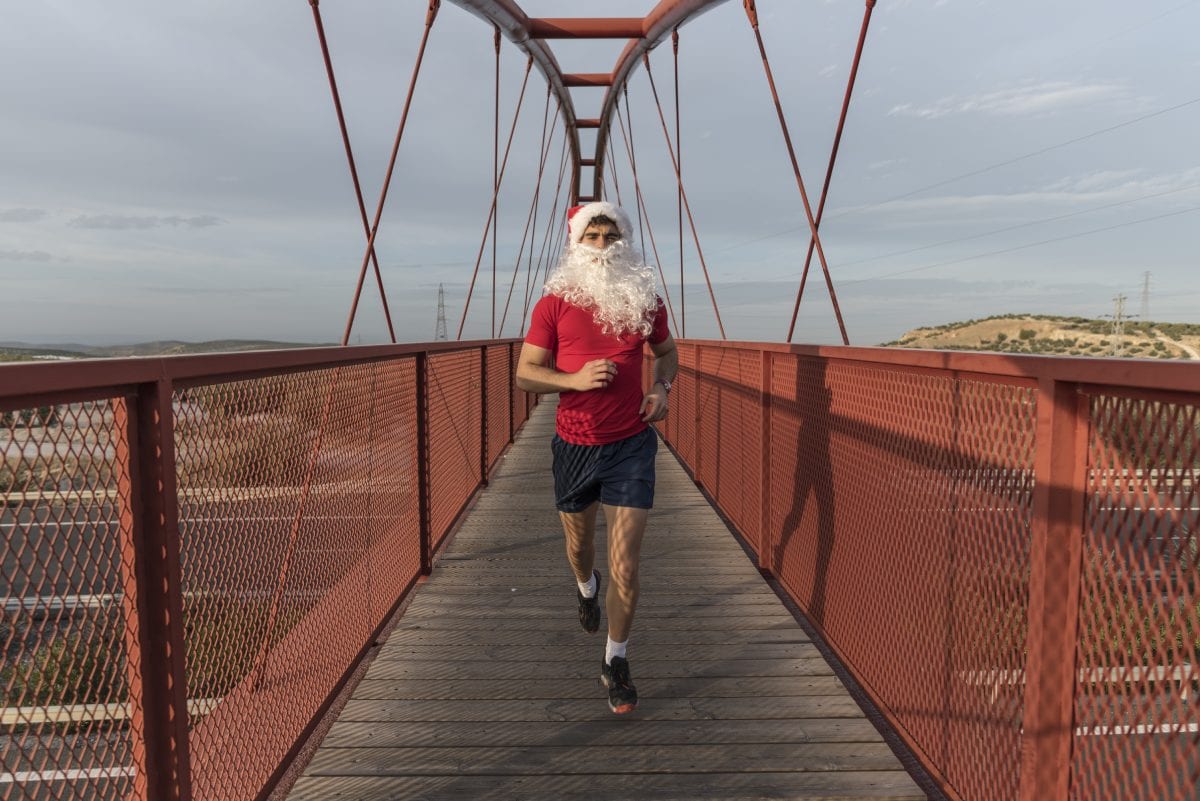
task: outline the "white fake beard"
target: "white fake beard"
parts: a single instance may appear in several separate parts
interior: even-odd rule
[[[570,243],[558,265],[546,281],[545,291],[579,307],[593,310],[594,319],[604,334],[618,337],[633,333],[648,337],[653,329],[653,320],[657,307],[656,285],[652,269],[644,264],[638,251],[621,240],[602,250],[579,243]]]

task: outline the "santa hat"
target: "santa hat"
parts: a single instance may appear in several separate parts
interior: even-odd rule
[[[623,209],[611,203],[604,201],[597,201],[570,208],[567,213],[569,238],[572,243],[579,243],[586,229],[595,217],[600,216],[606,217],[615,223],[621,236],[627,241],[632,241],[632,226],[630,218]]]

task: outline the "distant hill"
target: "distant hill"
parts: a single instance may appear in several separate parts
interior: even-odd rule
[[[1022,314],[1012,314],[913,329],[895,341],[884,343],[884,347],[967,350],[1027,354],[1105,357],[1119,355],[1124,357],[1174,359],[1200,359],[1200,325],[1172,323],[1132,321],[1125,322],[1118,355],[1111,320]]]
[[[283,342],[262,340],[217,340],[201,342],[188,342],[167,340],[119,346],[91,346],[75,344],[42,345],[20,342],[0,342],[0,362],[42,360],[47,361],[66,359],[173,355],[319,347],[325,344]]]

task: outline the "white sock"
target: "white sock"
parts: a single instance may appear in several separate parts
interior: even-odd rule
[[[609,637],[606,645],[605,664],[611,664],[613,657],[619,657],[625,658],[628,640],[621,642],[615,642]]]
[[[586,582],[577,582],[578,589],[584,598],[594,598],[598,589],[598,584],[594,571]]]

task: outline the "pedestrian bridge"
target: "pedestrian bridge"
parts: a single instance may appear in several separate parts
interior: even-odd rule
[[[786,344],[728,342],[685,185],[681,140],[678,89],[673,137],[648,56],[671,36],[677,86],[679,29],[722,0],[660,0],[643,18],[531,18],[512,0],[453,0],[486,22],[496,54],[495,105],[438,93],[464,110],[463,128],[492,131],[491,203],[483,229],[455,342],[397,345],[376,244],[424,53],[441,1],[419,4],[424,26],[378,201],[369,216],[318,2],[309,1],[355,196],[365,244],[341,348],[0,366],[0,595],[4,595],[0,791],[5,799],[153,799],[157,801],[356,798],[677,799],[953,799],[957,801],[1192,801],[1200,796],[1200,374],[1195,364],[850,347],[820,229],[874,1],[867,0],[819,195],[806,189],[753,0],[740,3],[759,53],[798,193],[808,245]],[[637,245],[657,270],[682,360],[668,418],[660,424],[662,491],[647,539],[642,598],[629,654],[643,703],[632,719],[612,717],[596,682],[603,639],[579,632],[545,465],[550,410],[513,383],[519,332],[561,245],[566,207],[611,197],[637,217]],[[497,209],[532,67],[547,83],[532,199],[511,277],[498,276]],[[629,75],[643,69],[657,114],[639,116],[665,144],[680,280],[668,282],[638,175]],[[808,273],[819,268],[843,344],[832,347],[790,345]],[[711,303],[714,341],[687,336],[684,220]],[[606,39],[622,48],[608,73],[563,72],[549,41]],[[370,268],[392,344],[346,348]],[[522,52],[525,74],[503,149],[499,56],[503,37]],[[488,237],[492,236],[491,327],[471,319],[481,341],[462,341]],[[579,116],[570,89],[600,88],[600,105]],[[752,191],[728,187],[729,203],[753,201]]]
[[[651,523],[631,659],[644,702],[632,719],[612,717],[596,682],[602,639],[579,632],[545,464],[552,410],[514,387],[516,340],[0,366],[4,473],[5,691],[0,774],[8,798],[563,798],[731,798],[1194,799],[1197,788],[1198,463],[1200,459],[1200,381],[1188,364],[684,340],[660,457],[662,496]]]
[[[925,798],[873,725],[869,723],[799,622],[774,593],[675,458],[660,450],[658,497],[642,567],[643,595],[630,654],[642,700],[633,720],[613,717],[598,679],[605,634],[586,635],[579,627],[558,517],[554,511],[548,442],[553,430],[553,406],[539,404],[452,540],[389,634],[288,798],[649,798]],[[603,526],[598,534],[598,565],[606,577]]]

